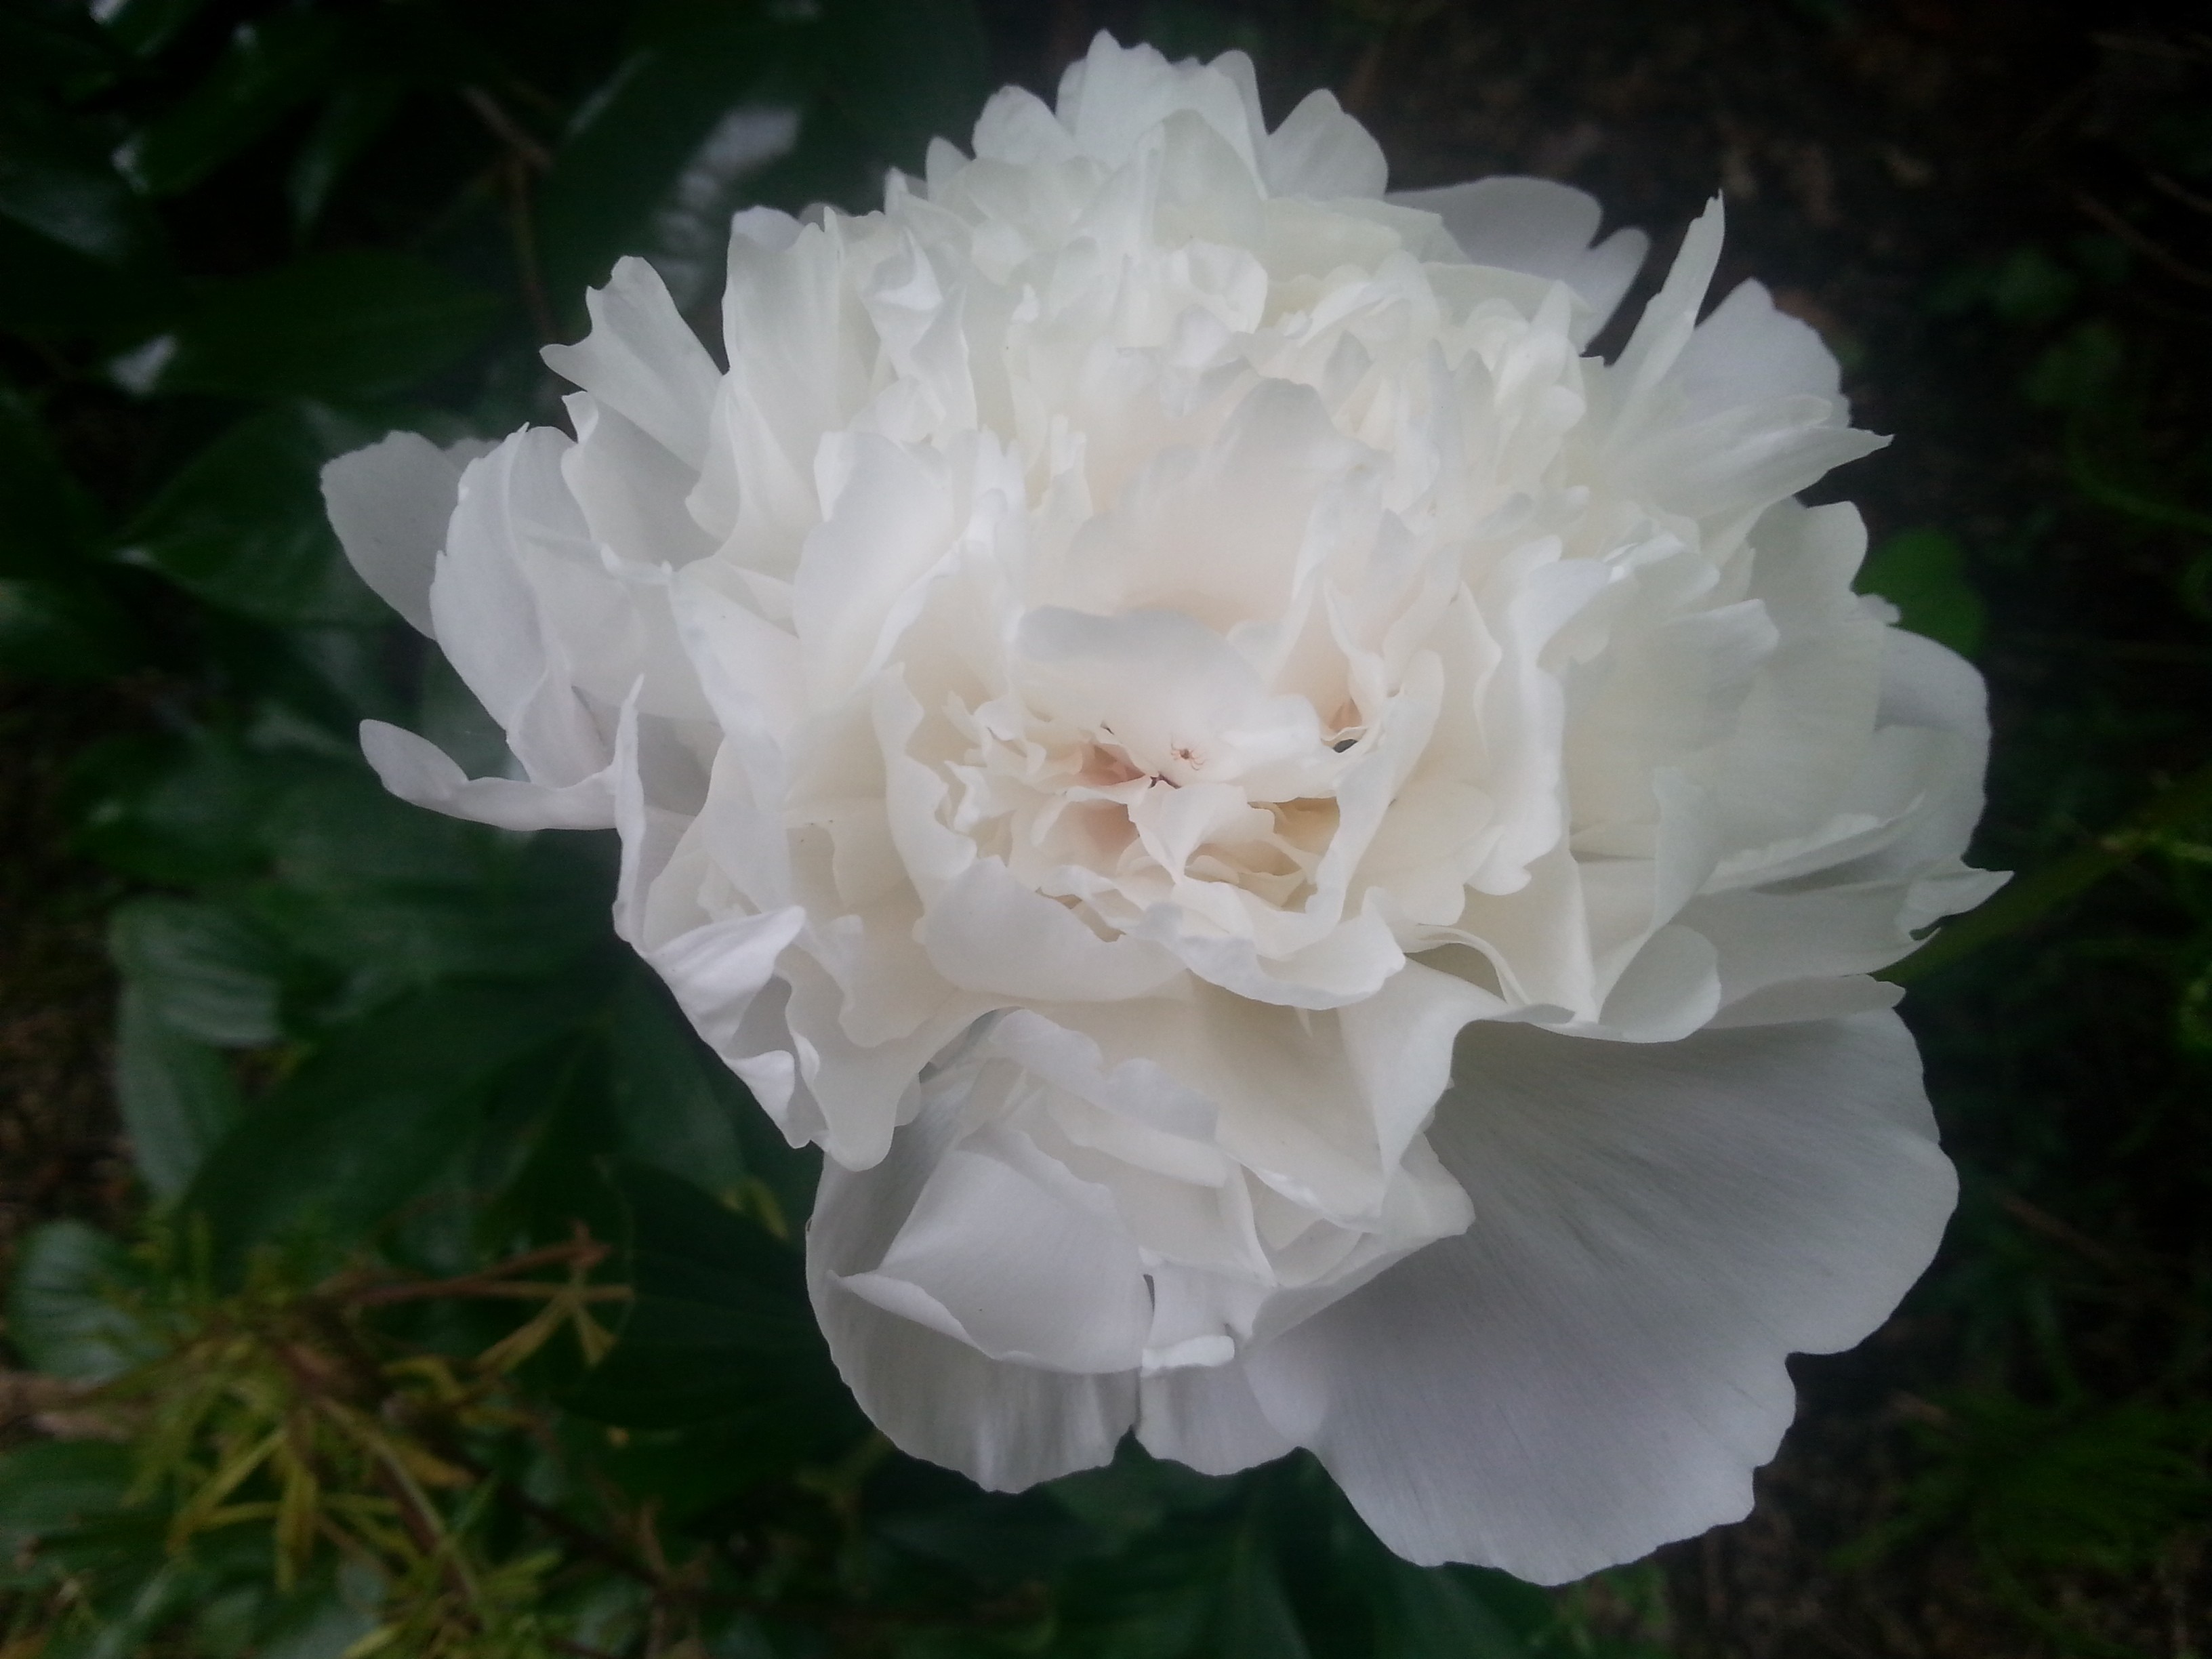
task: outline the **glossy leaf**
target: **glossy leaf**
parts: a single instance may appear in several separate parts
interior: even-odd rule
[[[234,1048],[270,1044],[280,1037],[282,955],[275,944],[237,912],[204,901],[149,896],[128,902],[112,914],[109,933],[111,954],[149,1016],[203,1043]]]
[[[258,416],[232,428],[177,472],[122,535],[117,558],[157,572],[205,600],[270,623],[381,625],[389,611],[351,571],[324,516],[319,480],[322,462],[378,434],[313,409],[283,408]]]
[[[143,1283],[144,1271],[119,1241],[79,1221],[64,1220],[47,1224],[27,1235],[20,1249],[7,1302],[9,1338],[33,1369],[50,1376],[89,1383],[110,1380],[148,1357],[150,1351],[143,1327],[124,1305],[131,1289]]]
[[[404,84],[395,80],[380,79],[340,89],[325,106],[294,157],[286,182],[295,228],[303,232],[318,222],[338,180],[398,115],[407,92]]]
[[[1893,536],[1874,550],[1862,568],[1856,584],[1859,591],[1880,595],[1899,607],[1902,626],[1971,658],[1978,648],[1985,626],[1985,607],[1966,576],[1965,554],[1955,538],[1942,530],[1917,529]]]
[[[1465,1570],[1418,1567],[1375,1548],[1365,1577],[1379,1603],[1377,1659],[1427,1659],[1431,1655],[1449,1654],[1462,1659],[1530,1659],[1532,1650],[1512,1626],[1478,1594]],[[1540,1594],[1500,1575],[1486,1575],[1509,1594],[1518,1593],[1548,1613],[1548,1604]]]
[[[610,1091],[623,1154],[639,1163],[687,1181],[727,1204],[741,1200],[748,1170],[738,1137],[738,1115],[758,1110],[733,1078],[697,1038],[659,984],[633,972],[615,1000],[609,1035]]]
[[[86,256],[12,220],[0,219],[0,332],[35,340],[89,340],[115,346],[143,337],[166,319],[173,307],[173,296],[161,284],[149,283],[135,271],[120,270]]]
[[[232,878],[254,872],[264,864],[263,814],[303,764],[297,757],[257,755],[229,733],[204,731],[177,738],[110,738],[88,750],[73,770],[78,848],[118,871],[152,881],[178,884]]]
[[[209,0],[113,0],[97,8],[93,13],[111,37],[128,52],[148,57],[162,50],[192,18],[205,9]]]
[[[23,399],[11,392],[0,392],[0,576],[60,576],[75,571],[78,556],[97,529],[97,509],[56,453],[43,422]]]
[[[738,1415],[775,1421],[794,1451],[828,1431],[855,1432],[861,1425],[829,1360],[806,1297],[799,1255],[755,1223],[718,1203],[689,1183],[659,1170],[628,1164],[612,1175],[629,1215],[629,1280],[635,1293],[617,1348],[567,1396],[570,1407],[594,1419],[637,1427],[670,1428]]]
[[[155,196],[172,194],[192,185],[261,137],[288,111],[315,96],[336,64],[344,30],[341,17],[330,11],[298,10],[277,14],[240,24],[225,50],[206,76],[165,115],[133,134],[116,153],[116,163],[141,189]],[[148,7],[143,38],[165,31]]]
[[[450,363],[481,340],[499,313],[498,300],[414,256],[386,250],[359,250],[311,255],[274,270],[208,287],[172,331],[138,348],[118,371],[118,377],[140,392],[197,391],[268,397],[369,397],[400,390]]]
[[[0,576],[0,674],[69,680],[96,679],[118,673],[133,664],[143,648],[138,631],[126,613],[88,580],[65,581]]]
[[[1249,1528],[1236,1537],[1225,1574],[1221,1577],[1208,1652],[1215,1659],[1304,1659],[1310,1650],[1285,1590],[1276,1563],[1260,1540],[1256,1528]]]
[[[234,1270],[249,1246],[295,1236],[334,1249],[354,1243],[391,1215],[472,1137],[481,1120],[483,1089],[493,1074],[537,1048],[563,1041],[588,1004],[592,988],[578,981],[525,981],[445,987],[417,994],[348,1026],[246,1112],[212,1151],[179,1203],[185,1213],[205,1218],[220,1264]]]
[[[720,121],[761,89],[789,49],[790,30],[775,28],[757,9],[708,0],[691,0],[659,9],[599,88],[586,100],[562,143],[542,198],[539,223],[547,289],[561,307],[578,307],[585,287],[604,282],[615,258],[643,245],[651,213],[669,198],[688,167],[697,162]]]
[[[106,157],[89,153],[59,133],[16,128],[0,144],[0,216],[92,261],[120,266],[148,254],[159,236],[153,220]]]
[[[157,1199],[172,1199],[189,1185],[208,1152],[232,1127],[243,1109],[237,1085],[219,1048],[179,1031],[159,1016],[143,988],[127,986],[119,1000],[116,1040],[115,1082],[118,1099],[137,1170]]]
[[[827,88],[841,110],[871,136],[886,163],[919,173],[928,141],[937,136],[963,143],[992,88],[983,27],[973,0],[824,0],[822,9],[823,48],[829,58]]]

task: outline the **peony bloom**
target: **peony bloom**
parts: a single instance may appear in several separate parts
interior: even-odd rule
[[[1741,1513],[1793,1408],[1784,1356],[1860,1340],[1929,1262],[1954,1195],[1893,991],[1866,976],[1996,884],[1959,860],[1978,811],[1987,733],[1976,673],[1850,591],[1865,538],[1856,511],[1792,495],[1881,441],[1850,428],[1831,356],[1751,283],[1697,321],[1722,241],[1716,203],[1614,362],[1584,356],[1646,249],[1572,189],[1516,178],[1389,197],[1378,146],[1322,91],[1267,131],[1244,58],[1176,64],[1101,36],[1051,106],[1011,88],[868,216],[745,211],[733,223],[720,370],[641,261],[617,265],[581,344],[550,349],[575,434],[531,428],[471,460],[399,434],[328,470],[331,515],[362,575],[438,644],[508,736],[512,775],[472,779],[421,737],[370,722],[362,745],[389,788],[430,808],[512,828],[615,826],[624,848],[616,923],[789,1139],[829,1155],[806,1247],[815,1305],[845,1378],[898,1445],[1004,1489],[1105,1462],[1122,1436],[1212,1472],[1310,1447],[1395,1550],[1561,1581]]]

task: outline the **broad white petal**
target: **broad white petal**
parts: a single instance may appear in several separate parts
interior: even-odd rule
[[[1267,1462],[1294,1449],[1294,1444],[1270,1423],[1254,1396],[1242,1366],[1233,1362],[1226,1365],[1185,1367],[1143,1377],[1139,1385],[1139,1439],[1155,1456],[1175,1460],[1206,1474],[1226,1474]]]
[[[1694,420],[1744,404],[1766,403],[1794,396],[1814,396],[1836,404],[1839,418],[1848,410],[1840,393],[1840,368],[1818,333],[1807,324],[1777,309],[1767,289],[1757,281],[1746,281],[1735,289],[1697,325],[1674,369],[1689,400],[1686,418]]]
[[[970,1136],[939,1158],[900,1232],[878,1267],[843,1278],[844,1286],[878,1305],[964,1341],[989,1357],[1060,1371],[1099,1374],[1132,1370],[1140,1362],[1152,1310],[1136,1243],[1115,1214],[1110,1196],[1038,1155],[1019,1134],[1003,1132]]]
[[[593,326],[586,339],[574,344],[546,346],[541,354],[547,366],[592,394],[635,424],[696,472],[706,459],[711,410],[721,377],[713,360],[678,313],[659,274],[641,258],[628,257],[617,261],[605,288],[586,292],[586,305]]]
[[[1594,241],[1603,215],[1596,199],[1571,186],[1538,179],[1501,175],[1439,188],[1393,193],[1388,199],[1396,204],[1437,214],[1462,252],[1474,263],[1565,283],[1589,307],[1590,315],[1576,332],[1577,344],[1584,343],[1604,326],[1640,268],[1649,250],[1649,239],[1641,230],[1620,229],[1601,243]]]
[[[1381,147],[1359,123],[1344,112],[1334,94],[1324,88],[1310,93],[1260,145],[1262,179],[1272,194],[1321,199],[1380,197],[1387,187],[1388,167]]]
[[[349,562],[366,584],[420,632],[435,637],[428,599],[433,570],[459,495],[462,467],[489,447],[469,441],[442,450],[416,434],[395,431],[376,444],[338,457],[324,466],[320,484],[327,515]]]
[[[869,1417],[902,1450],[960,1471],[990,1490],[1013,1490],[1108,1461],[1136,1415],[1134,1372],[1084,1376],[994,1360],[962,1341],[877,1305],[845,1285],[845,1276],[867,1273],[880,1263],[908,1218],[952,1132],[958,1101],[939,1097],[896,1136],[887,1157],[870,1170],[852,1171],[827,1162],[807,1233],[807,1271],[813,1305],[841,1373]]]
[[[1753,1469],[1771,1456],[1795,1407],[1784,1355],[1847,1347],[1881,1322],[1931,1258],[1953,1204],[1956,1180],[1936,1144],[1911,1039],[1893,1013],[1700,1035],[1669,1045],[1623,1046],[1485,1023],[1468,1031],[1431,1139],[1472,1199],[1476,1220],[1256,1352],[1246,1362],[1255,1395],[1279,1430],[1316,1450],[1383,1541],[1412,1560],[1489,1564],[1542,1583],[1571,1579],[1748,1511]]]

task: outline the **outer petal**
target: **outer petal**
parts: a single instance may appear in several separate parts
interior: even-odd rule
[[[1259,149],[1264,181],[1273,194],[1319,198],[1381,197],[1387,184],[1387,164],[1380,146],[1359,123],[1344,112],[1333,92],[1319,88],[1307,95]]]
[[[1395,193],[1388,198],[1396,204],[1437,214],[1462,252],[1474,263],[1563,282],[1590,307],[1590,316],[1575,331],[1577,344],[1584,343],[1603,327],[1636,276],[1649,250],[1649,239],[1641,230],[1622,229],[1593,246],[1602,213],[1595,198],[1571,187],[1538,179],[1501,176],[1428,190]]]
[[[1545,1583],[1573,1578],[1748,1511],[1752,1469],[1771,1455],[1795,1407],[1785,1353],[1832,1351],[1858,1341],[1880,1323],[1931,1258],[1954,1200],[1955,1177],[1936,1144],[1911,1039],[1893,1014],[1702,1035],[1660,1047],[1609,1044],[1486,1024],[1469,1029],[1431,1138],[1473,1200],[1476,1220],[1255,1353],[1247,1366],[1256,1396],[1275,1427],[1315,1449],[1384,1542],[1412,1560],[1480,1562]]]
[[[615,823],[614,792],[607,772],[595,773],[574,784],[556,787],[504,778],[469,779],[447,754],[422,737],[383,722],[362,721],[359,736],[363,753],[386,788],[401,799],[454,817],[515,830],[610,828]]]
[[[883,1261],[944,1153],[957,1114],[958,1101],[939,1095],[895,1138],[890,1153],[874,1168],[855,1173],[827,1161],[807,1235],[808,1278],[814,1307],[839,1369],[865,1412],[891,1440],[909,1454],[960,1470],[988,1489],[1013,1490],[1108,1461],[1136,1415],[1135,1374],[1075,1375],[990,1359],[966,1344],[876,1305],[845,1285],[846,1277],[870,1273]]]
[[[1218,1367],[1184,1367],[1142,1378],[1139,1438],[1155,1456],[1176,1460],[1206,1474],[1227,1474],[1279,1457],[1295,1448],[1267,1419],[1254,1396],[1242,1364],[1233,1363]]]
[[[433,572],[459,494],[463,465],[491,447],[469,440],[441,450],[415,433],[393,432],[376,444],[337,458],[325,465],[320,480],[326,512],[349,562],[367,585],[419,631],[434,637],[428,597]]]
[[[677,311],[659,275],[644,260],[632,257],[617,261],[605,288],[586,292],[586,306],[594,327],[584,341],[574,344],[547,346],[541,354],[549,367],[592,393],[696,471],[702,463],[707,451],[710,413],[721,378],[712,359]]]

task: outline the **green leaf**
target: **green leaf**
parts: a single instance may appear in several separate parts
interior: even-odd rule
[[[264,134],[287,111],[319,95],[336,64],[345,31],[342,18],[329,11],[295,10],[241,23],[209,74],[167,113],[134,133],[116,153],[115,162],[141,190],[155,196],[173,194],[195,184]],[[149,33],[161,30],[149,7],[145,12]]]
[[[154,220],[105,157],[86,154],[59,134],[15,126],[0,144],[0,215],[89,260],[118,267],[146,256],[159,240]]]
[[[714,1201],[686,1181],[641,1166],[623,1165],[611,1177],[630,1213],[629,1280],[635,1293],[615,1351],[566,1395],[563,1404],[595,1420],[643,1428],[671,1428],[724,1418],[750,1417],[775,1426],[782,1454],[803,1459],[811,1440],[851,1435],[862,1427],[831,1364],[807,1299],[799,1256],[755,1223]]]
[[[386,1586],[376,1570],[357,1559],[319,1582],[305,1584],[276,1602],[263,1620],[252,1649],[253,1659],[340,1659],[377,1627]]]
[[[378,80],[342,88],[331,99],[295,157],[286,182],[295,231],[305,233],[319,221],[338,180],[397,117],[408,88],[398,80]]]
[[[1490,1607],[1468,1580],[1449,1568],[1420,1568],[1376,1548],[1364,1565],[1378,1604],[1376,1659],[1427,1659],[1433,1655],[1452,1655],[1457,1659],[1528,1659],[1532,1651],[1506,1620]],[[1540,1613],[1548,1613],[1548,1605],[1540,1593],[1516,1585],[1532,1597]]]
[[[283,954],[274,942],[237,912],[205,901],[149,896],[123,904],[110,919],[110,952],[149,1016],[201,1042],[228,1048],[271,1044],[280,1037]]]
[[[0,89],[24,101],[55,100],[70,104],[105,88],[114,79],[116,57],[93,23],[88,9],[65,4],[34,7],[21,4],[0,9]]]
[[[135,1474],[134,1452],[125,1445],[98,1441],[40,1441],[17,1446],[0,1458],[0,1553],[12,1557],[27,1543],[121,1509]]]
[[[106,1382],[152,1356],[145,1330],[124,1306],[130,1291],[143,1281],[143,1273],[124,1243],[84,1224],[64,1219],[47,1224],[30,1233],[22,1243],[7,1300],[9,1339],[34,1370],[54,1376],[89,1382]]]
[[[117,1031],[116,1091],[136,1165],[156,1198],[172,1199],[189,1185],[208,1152],[234,1124],[243,1109],[239,1091],[219,1049],[182,1034],[153,1012],[144,989],[127,985],[120,1000]]]
[[[325,518],[319,488],[320,466],[335,454],[373,440],[375,434],[313,408],[269,410],[234,428],[180,469],[121,536],[116,559],[155,571],[205,600],[271,623],[378,626],[388,620],[389,611],[353,573]]]
[[[141,635],[127,615],[104,593],[87,581],[65,581],[23,577],[0,577],[0,673],[63,680],[88,680],[112,677],[134,665],[144,649]]]
[[[0,332],[36,340],[92,340],[112,345],[143,337],[167,315],[172,298],[165,285],[146,282],[136,270],[122,270],[83,255],[13,221],[0,218]]]
[[[1288,1600],[1273,1557],[1262,1545],[1256,1528],[1248,1524],[1236,1537],[1226,1576],[1222,1579],[1213,1620],[1212,1639],[1206,1649],[1211,1659],[1304,1659],[1310,1650]]]
[[[823,46],[830,67],[826,88],[845,114],[872,137],[885,162],[919,173],[929,140],[938,136],[963,142],[992,88],[988,70],[988,44],[973,0],[823,0]]]
[[[1859,592],[1877,594],[1898,606],[1902,626],[1971,658],[1978,648],[1986,623],[1984,605],[1966,575],[1965,556],[1957,541],[1943,530],[1923,528],[1903,532],[1887,540],[1868,557],[1856,582]]]
[[[145,58],[159,52],[207,3],[209,0],[113,0],[97,8],[94,15],[113,40],[129,52]]]
[[[182,1211],[206,1218],[220,1266],[234,1270],[252,1245],[292,1237],[337,1249],[358,1241],[415,1195],[425,1182],[472,1138],[481,1121],[485,1086],[496,1072],[538,1049],[568,1039],[592,1000],[589,982],[574,980],[456,985],[416,994],[344,1029],[248,1110],[210,1154],[179,1203]]]
[[[921,1464],[908,1464],[901,1470],[911,1482],[916,1476],[945,1489],[939,1502],[892,1510],[872,1528],[876,1534],[930,1562],[952,1565],[979,1583],[1004,1589],[1025,1581],[1046,1581],[1074,1560],[1099,1551],[1104,1540],[1046,1492],[1035,1489],[1016,1495],[978,1492],[965,1480]],[[872,1506],[880,1512],[896,1495],[885,1492],[888,1482],[879,1480],[871,1486]]]
[[[143,345],[119,362],[115,372],[130,389],[144,393],[191,391],[259,397],[353,398],[378,396],[403,389],[454,361],[481,340],[499,314],[499,300],[416,257],[388,250],[355,250],[309,255],[276,270],[209,286],[170,331]]]
[[[685,1180],[729,1205],[741,1200],[748,1171],[737,1127],[739,1114],[758,1110],[727,1070],[701,1042],[657,981],[633,972],[616,999],[609,1036],[610,1090],[619,1129],[617,1144],[624,1157]]]
[[[659,8],[605,82],[583,102],[560,149],[541,198],[539,223],[547,290],[562,305],[579,304],[585,287],[603,283],[615,258],[645,244],[647,218],[668,197],[722,118],[758,91],[787,49],[789,31],[767,22],[761,9],[726,4],[721,0],[680,0]]]
[[[98,531],[98,512],[88,494],[64,466],[42,422],[29,404],[13,392],[0,391],[0,575],[58,576],[74,571],[78,556]]]
[[[110,738],[89,748],[72,769],[71,793],[77,818],[76,847],[118,871],[155,882],[187,884],[249,875],[266,863],[265,818],[275,799],[304,764],[298,757],[256,755],[229,733],[202,730],[179,738]]]

